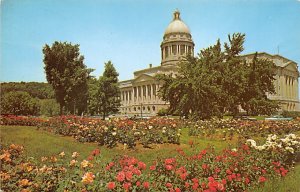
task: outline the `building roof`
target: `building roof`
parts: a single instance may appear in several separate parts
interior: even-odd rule
[[[293,64],[297,66],[297,63],[278,54],[273,55],[265,52],[258,52],[258,57],[264,57],[270,59],[274,62],[276,66],[281,67],[285,67],[290,64]],[[254,53],[251,53],[247,54],[241,56],[243,57],[252,57],[256,54]]]

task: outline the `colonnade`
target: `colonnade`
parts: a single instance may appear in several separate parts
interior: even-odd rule
[[[165,45],[162,49],[162,54],[161,52],[162,58],[163,59],[165,59],[169,57],[170,56],[174,56],[183,55],[187,53],[193,53],[193,49],[191,45],[179,44],[174,45],[170,44],[171,45]]]
[[[281,89],[280,90],[280,96],[287,99],[298,100],[298,79],[294,77],[285,75],[281,75],[279,79]]]
[[[158,99],[157,94],[158,88],[159,90],[159,85],[157,84],[147,84],[145,85],[139,85],[131,87],[131,89],[129,90],[123,89],[125,90],[121,90],[121,100],[123,104],[123,105],[136,104],[144,103],[152,101],[156,101]]]

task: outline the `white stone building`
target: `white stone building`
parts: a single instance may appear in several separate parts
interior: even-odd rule
[[[176,67],[182,56],[189,54],[194,55],[194,43],[189,29],[185,23],[181,20],[179,11],[175,11],[173,19],[166,29],[163,38],[161,45],[161,65],[153,68],[151,63],[148,68],[134,72],[134,78],[126,81],[121,81],[119,86],[121,91],[121,102],[120,113],[126,115],[151,116],[156,115],[160,109],[169,107],[167,102],[161,100],[157,95],[157,92],[161,82],[156,81],[154,77],[157,74],[161,73],[165,74],[176,73]],[[271,55],[267,53],[258,53],[259,57],[271,59],[277,66],[275,80],[274,82],[276,91],[276,95],[269,95],[269,99],[279,100],[282,104],[282,109],[292,111],[299,110],[298,91],[298,81],[299,73],[296,63],[279,55]],[[245,59],[251,59],[255,53],[244,55]]]

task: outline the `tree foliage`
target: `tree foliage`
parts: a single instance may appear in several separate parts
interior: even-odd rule
[[[4,94],[11,92],[21,91],[29,93],[31,97],[37,98],[40,99],[53,99],[54,97],[54,93],[52,88],[50,84],[46,83],[38,82],[3,82],[5,83],[1,83],[1,93]]]
[[[39,103],[38,99],[32,98],[27,92],[17,91],[15,92],[10,92],[3,95],[1,99],[1,114],[5,114],[22,115],[38,115],[40,106]]]
[[[46,116],[48,117],[55,116],[59,115],[59,105],[56,101],[55,99],[42,99],[44,100],[40,100],[40,115]]]
[[[206,119],[215,116],[221,117],[226,112],[233,114],[238,114],[240,105],[251,114],[267,114],[272,112],[278,107],[277,103],[269,100],[266,96],[267,92],[274,93],[273,81],[274,69],[274,63],[264,59],[258,59],[256,55],[252,62],[248,63],[239,54],[244,50],[243,46],[245,35],[238,33],[228,36],[229,42],[224,44],[224,50],[223,50],[219,39],[215,45],[214,45],[200,51],[196,58],[189,55],[179,63],[178,73],[169,75],[158,75],[157,79],[164,82],[158,93],[162,99],[170,103],[170,112],[179,114],[183,116],[192,116],[196,118]]]
[[[72,45],[71,43],[63,42],[64,43],[55,41],[50,48],[50,46],[46,44],[43,49],[44,57],[45,70],[46,76],[48,83],[52,85],[53,89],[54,89],[55,97],[60,106],[60,114],[62,114],[64,108],[72,113],[80,114],[86,109],[87,105],[87,82],[89,75],[92,70],[87,68],[84,62],[84,57],[80,54],[79,49],[79,45]]]
[[[113,65],[111,61],[108,61],[105,65],[105,69],[103,75],[97,80],[95,79],[90,81],[89,92],[90,97],[89,102],[89,112],[92,114],[101,114],[103,118],[103,119],[109,114],[118,112],[118,109],[120,105],[120,100],[119,96],[120,92],[118,84],[118,77],[119,75]]]

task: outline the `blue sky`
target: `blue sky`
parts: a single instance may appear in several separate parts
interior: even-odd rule
[[[164,31],[172,19],[174,10],[178,8],[181,13],[182,20],[189,26],[195,45],[195,52],[199,53],[199,50],[215,43],[218,38],[223,42],[227,40],[227,35],[236,32],[246,33],[245,51],[243,53],[262,51],[277,55],[279,45],[279,54],[300,64],[300,0],[218,0],[214,1],[208,0],[163,0],[153,0],[149,1],[143,0],[49,0],[1,0],[1,53],[0,82],[17,81],[31,81],[46,82],[43,66],[43,61],[42,47],[46,44],[51,44],[55,41],[67,41],[76,44],[80,44],[80,53],[84,55],[86,67],[95,69],[94,75],[98,77],[103,73],[104,63],[111,59],[120,75],[119,80],[125,80],[133,77],[133,71],[145,68],[151,63],[155,66],[160,65],[160,45]]]

